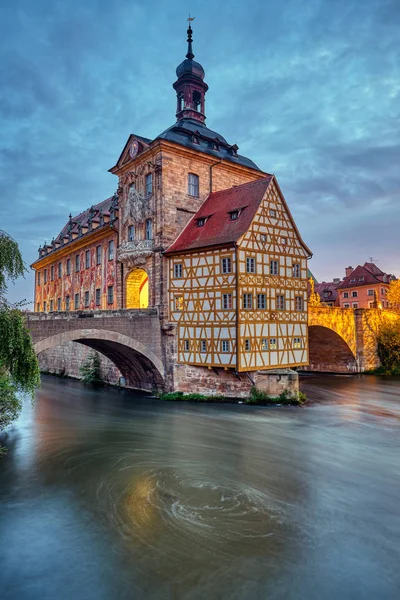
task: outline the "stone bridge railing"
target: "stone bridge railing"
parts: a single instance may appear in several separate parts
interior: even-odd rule
[[[356,362],[356,371],[361,372],[378,367],[380,363],[377,353],[377,339],[381,326],[386,323],[398,321],[400,325],[400,316],[393,311],[381,309],[346,309],[326,307],[309,307],[308,323],[309,327],[316,326],[324,327],[333,331],[341,337],[346,343]]]

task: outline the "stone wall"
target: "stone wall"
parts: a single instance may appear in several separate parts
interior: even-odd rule
[[[298,374],[290,369],[278,369],[267,371],[252,372],[249,377],[244,373],[235,374],[233,370],[211,369],[176,363],[174,373],[175,377],[174,384],[174,389],[187,393],[191,392],[209,395],[222,395],[234,398],[247,398],[254,383],[257,388],[264,391],[270,396],[277,396],[285,390],[295,393],[299,390],[298,379]]]
[[[38,358],[40,369],[43,372],[67,376],[80,379],[81,377],[79,369],[87,359],[89,354],[94,351],[85,345],[74,342],[68,342],[68,343],[51,348],[39,353]],[[99,355],[101,364],[101,373],[102,379],[106,382],[114,385],[118,384],[121,374],[113,362],[100,353],[95,353]]]

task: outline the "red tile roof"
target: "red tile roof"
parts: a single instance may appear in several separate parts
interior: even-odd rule
[[[227,189],[209,194],[198,211],[191,219],[175,241],[167,250],[165,254],[179,253],[212,246],[231,245],[238,241],[241,236],[246,233],[250,226],[257,210],[274,176],[269,175],[264,178]],[[231,220],[230,213],[240,211],[237,220]],[[198,220],[203,218],[207,219],[203,226],[198,226]],[[284,204],[295,227],[293,220],[282,196]],[[304,246],[308,252],[308,248]]]
[[[384,273],[373,263],[364,263],[364,266],[358,265],[349,276],[344,278],[338,287],[338,288],[342,289],[358,287],[365,285],[371,285],[381,283],[389,284],[394,277],[393,275]]]
[[[322,302],[331,302],[335,303],[337,299],[338,295],[337,289],[340,283],[340,282],[334,283],[336,282],[322,282],[320,283],[316,283],[314,287],[315,292],[319,294]]]

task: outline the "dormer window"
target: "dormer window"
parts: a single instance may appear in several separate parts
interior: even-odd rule
[[[229,213],[230,215],[230,220],[233,221],[237,220],[239,216],[239,211],[233,211]]]
[[[213,150],[218,152],[219,150],[219,141],[220,140],[216,139],[212,142],[212,148]]]
[[[235,143],[234,145],[230,147],[230,150],[229,148],[231,154],[233,155],[231,156],[237,157],[238,146]]]
[[[207,219],[204,216],[203,218],[199,218],[195,221],[197,221],[197,227],[201,227],[205,225]]]
[[[195,131],[192,136],[192,143],[197,144],[201,143],[200,142],[200,135],[198,131]]]

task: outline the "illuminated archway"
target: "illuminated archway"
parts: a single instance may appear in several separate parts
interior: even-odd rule
[[[149,282],[147,273],[143,269],[137,268],[130,272],[126,280],[126,308],[136,309],[147,308],[149,304]]]
[[[355,356],[346,342],[340,335],[331,329],[323,326],[311,325],[308,330],[309,336],[309,366],[305,370],[325,372],[344,373],[353,373],[358,371],[357,362]]]

